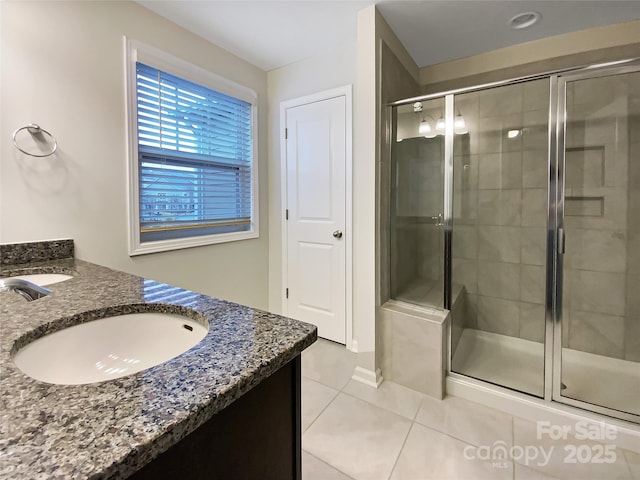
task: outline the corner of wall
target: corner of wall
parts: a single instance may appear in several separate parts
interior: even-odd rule
[[[396,91],[408,85],[419,85],[419,69],[405,48],[374,5],[358,11],[357,54],[357,83],[354,113],[354,133],[353,204],[354,250],[353,267],[354,283],[359,286],[354,291],[353,307],[354,325],[353,337],[357,342],[360,350],[358,375],[367,370],[369,383],[375,376],[377,384],[380,360],[379,343],[381,325],[376,313],[380,295],[379,286],[380,271],[377,233],[379,221],[377,217],[379,210],[379,168],[386,117],[382,109],[389,96],[383,94],[386,82],[390,90]],[[383,76],[383,54],[386,50],[392,53],[394,63],[401,72],[392,80]],[[415,93],[413,86],[407,96]]]
[[[413,79],[418,83],[420,82],[420,69],[408,52],[395,33],[388,24],[380,12],[376,8],[375,12],[376,36],[387,45]]]

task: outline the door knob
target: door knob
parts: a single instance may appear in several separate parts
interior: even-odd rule
[[[343,235],[342,231],[338,230],[337,230],[333,232],[333,237],[338,239],[342,237]]]

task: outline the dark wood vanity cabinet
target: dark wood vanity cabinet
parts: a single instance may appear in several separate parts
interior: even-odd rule
[[[215,415],[210,420],[130,477],[135,480],[218,480],[288,480],[301,480],[301,364],[300,355],[230,405]]]

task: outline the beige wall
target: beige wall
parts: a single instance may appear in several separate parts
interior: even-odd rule
[[[282,284],[282,240],[283,214],[281,204],[281,196],[284,188],[281,184],[281,157],[280,144],[281,140],[280,107],[281,102],[328,90],[337,87],[356,84],[356,45],[351,43],[331,52],[311,58],[268,72],[269,136],[268,155],[269,161],[268,183],[269,197],[269,310],[278,313],[282,312],[282,295],[284,286]]]
[[[215,296],[262,308],[267,308],[268,238],[267,171],[267,74],[261,70],[132,2],[7,2],[1,4],[2,85],[0,171],[0,243],[73,237],[78,258],[163,281]],[[127,251],[127,197],[123,35],[141,41],[255,90],[259,98],[260,239],[195,248],[129,258]],[[59,144],[58,154],[46,159],[26,158],[13,147],[11,137],[13,130],[32,122],[37,123],[54,134]]]

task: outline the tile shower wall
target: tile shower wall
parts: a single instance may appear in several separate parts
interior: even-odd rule
[[[434,224],[432,217],[438,215],[443,196],[443,190],[441,170],[442,158],[442,136],[433,139],[417,138],[407,139],[396,145],[395,180],[392,192],[395,202],[395,228],[398,244],[395,250],[397,256],[396,269],[398,290],[405,290],[417,279],[429,283],[437,282],[442,276],[442,233]]]
[[[454,154],[454,202],[453,281],[466,291],[464,313],[451,321],[456,325],[540,342],[544,341],[544,319],[547,204],[547,146],[549,89],[547,79],[456,96],[456,110],[463,114],[469,126],[469,134],[456,136]],[[567,127],[565,223],[567,233],[564,263],[563,342],[565,347],[603,355],[637,361],[640,357],[640,229],[640,169],[636,160],[640,155],[640,121],[636,112],[640,109],[638,97],[629,94],[632,83],[628,77],[611,86],[610,79],[567,85],[567,107],[571,113]],[[520,132],[509,139],[509,130]]]
[[[629,207],[627,213],[627,246],[626,307],[627,307],[624,328],[625,333],[624,340],[624,354],[626,360],[640,362],[640,212],[640,99],[640,95],[636,95],[629,103],[629,146],[628,195]]]
[[[472,328],[542,342],[544,335],[545,265],[547,201],[547,141],[549,92],[548,81],[542,80],[456,96],[456,113],[461,113],[467,122],[469,134],[455,136],[454,153],[454,191],[453,282],[466,292],[462,318],[452,320],[465,328]]]
[[[578,81],[567,84],[567,110],[565,224],[567,235],[567,250],[565,264],[563,320],[566,324],[564,344],[570,348],[612,357],[638,361],[640,354],[638,339],[638,310],[634,304],[638,296],[637,255],[632,243],[639,230],[638,199],[639,178],[637,174],[637,136],[638,120],[633,111],[638,109],[637,103],[640,89],[636,86],[640,73]]]

